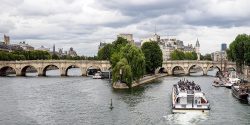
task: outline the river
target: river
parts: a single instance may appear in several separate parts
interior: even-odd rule
[[[171,125],[175,124],[208,125],[212,124],[217,125],[219,124],[242,125],[250,124],[250,105],[241,103],[231,95],[231,89],[223,88],[216,88],[211,85],[214,77],[208,76],[190,76],[188,77],[166,77],[155,81],[151,84],[148,84],[137,88],[132,91],[124,90],[121,91],[113,90],[109,81],[107,80],[93,79],[89,77],[0,77],[0,125],[11,125],[15,124],[22,125],[74,125],[72,124],[87,125],[91,124],[100,125]],[[171,93],[172,85],[182,78],[194,81],[199,84],[210,102],[211,106],[210,112],[206,114],[198,113],[176,114],[171,114]],[[113,110],[109,109],[111,98],[113,101]]]

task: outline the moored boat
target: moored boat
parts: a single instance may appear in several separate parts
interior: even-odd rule
[[[248,100],[248,89],[239,85],[233,85],[232,88],[232,95],[238,99],[242,101],[243,101],[247,102]]]
[[[210,110],[210,105],[204,94],[201,90],[200,86],[194,83],[195,82],[190,82],[186,80],[180,80],[178,83],[173,85],[172,94],[172,112],[175,113],[182,112],[193,111],[206,112]]]
[[[94,74],[92,78],[95,79],[102,79],[102,75],[100,71],[98,71],[98,72]]]

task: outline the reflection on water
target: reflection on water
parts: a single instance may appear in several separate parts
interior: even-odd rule
[[[67,75],[70,76],[82,76],[82,73],[80,68],[71,68],[69,69],[68,70]]]
[[[47,70],[46,72],[46,76],[52,77],[55,76],[61,76],[61,73],[59,69],[55,69],[57,70]]]

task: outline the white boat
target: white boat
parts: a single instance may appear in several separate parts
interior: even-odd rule
[[[208,112],[210,109],[210,105],[204,94],[201,90],[200,86],[194,83],[194,82],[185,81],[180,80],[178,83],[173,85],[172,94],[172,112],[174,113],[178,113],[190,111]]]
[[[238,77],[237,73],[235,71],[231,71],[228,77],[227,76],[227,81],[225,83],[225,87],[230,88],[231,88],[233,84],[240,83],[240,79]]]
[[[98,72],[94,74],[92,78],[95,79],[102,79],[102,75],[100,71],[98,71]]]

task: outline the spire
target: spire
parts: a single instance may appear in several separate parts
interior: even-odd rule
[[[55,44],[53,44],[53,54],[55,54]]]
[[[199,47],[200,47],[199,41],[197,37],[196,45],[194,46]]]

